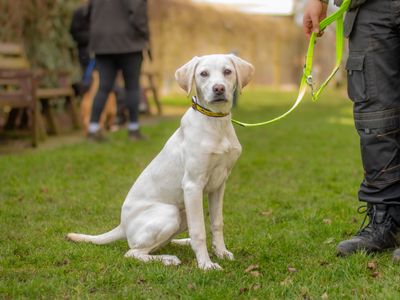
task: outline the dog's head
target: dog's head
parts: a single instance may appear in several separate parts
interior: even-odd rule
[[[231,108],[235,90],[240,93],[241,89],[248,84],[252,77],[254,72],[254,68],[251,64],[236,56],[231,54],[225,55],[219,53],[214,55],[208,55],[199,57],[195,57],[176,71],[175,77],[180,87],[190,94],[192,89],[193,84],[195,84],[196,92],[199,100],[208,107],[217,106],[219,108],[226,107]]]

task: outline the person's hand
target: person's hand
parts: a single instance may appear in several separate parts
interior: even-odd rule
[[[319,22],[327,16],[327,10],[328,4],[324,3],[319,0],[308,0],[304,14],[303,21],[303,28],[304,32],[308,38],[309,38],[312,32],[318,33],[318,34],[322,35],[322,31],[320,34]]]

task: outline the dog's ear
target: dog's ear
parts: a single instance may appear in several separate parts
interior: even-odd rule
[[[188,62],[177,70],[175,73],[175,78],[180,87],[187,92],[188,96],[191,93],[195,72],[197,66],[200,59],[200,58],[196,56]]]
[[[250,81],[252,78],[254,73],[254,69],[253,65],[235,55],[231,54],[229,56],[231,60],[234,65],[236,71],[237,81],[237,89],[240,94],[242,88],[246,86]]]

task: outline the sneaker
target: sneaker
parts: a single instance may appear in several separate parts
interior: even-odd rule
[[[364,250],[368,252],[378,252],[386,249],[393,248],[399,245],[400,237],[400,228],[389,213],[389,206],[382,204],[368,204],[367,206],[366,215],[360,229],[356,235],[351,239],[340,242],[337,247],[337,252],[338,256],[346,256],[360,250]],[[367,217],[370,219],[368,225],[362,228]],[[360,208],[364,208],[365,206],[358,208],[361,214]]]
[[[129,139],[132,141],[137,141],[148,140],[148,137],[142,134],[139,129],[137,130],[129,130],[128,133]]]
[[[102,130],[99,130],[95,132],[88,132],[87,136],[87,140],[90,142],[95,142],[99,143],[106,142],[107,140],[101,131]]]

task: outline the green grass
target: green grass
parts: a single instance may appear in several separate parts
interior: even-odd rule
[[[234,262],[215,259],[225,270],[204,272],[196,268],[195,256],[190,248],[168,245],[159,252],[176,255],[183,261],[180,267],[166,267],[156,261],[146,264],[122,257],[128,248],[125,241],[103,246],[69,243],[64,238],[67,232],[101,233],[118,225],[121,205],[126,194],[137,176],[158,152],[179,124],[179,119],[168,120],[143,128],[152,140],[141,143],[128,143],[125,131],[113,134],[109,143],[101,145],[82,143],[0,157],[0,298],[18,298],[171,299],[175,298],[214,299],[284,299],[322,298],[339,299],[398,299],[400,292],[399,267],[391,263],[391,251],[373,256],[360,253],[344,259],[335,257],[335,244],[356,231],[363,217],[356,214],[357,202],[356,195],[362,172],[359,154],[358,138],[352,124],[351,103],[339,94],[326,93],[316,105],[308,99],[291,115],[282,121],[266,127],[236,130],[243,147],[243,152],[229,179],[226,190],[224,215],[226,244],[236,257]],[[260,121],[276,116],[288,108],[296,94],[257,89],[244,92],[234,116],[243,121]],[[189,99],[169,98],[167,102],[189,106]],[[245,273],[246,267],[258,264],[258,273]],[[376,261],[377,270],[367,269],[369,261]],[[289,266],[298,271],[288,272]]]

